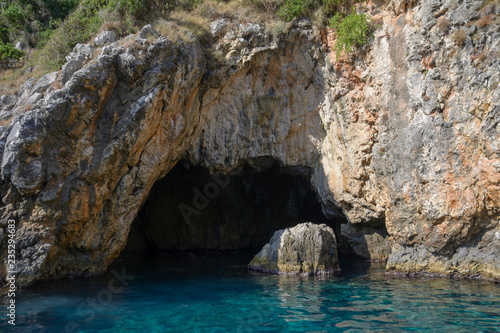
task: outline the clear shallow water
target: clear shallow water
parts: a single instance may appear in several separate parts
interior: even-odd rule
[[[111,273],[99,278],[60,281],[20,291],[17,296],[17,323],[14,329],[4,319],[0,324],[0,332],[65,332],[67,328],[74,332],[331,332],[352,332],[361,331],[384,332],[418,331],[425,332],[500,332],[500,284],[488,282],[431,278],[406,278],[385,276],[382,265],[371,265],[361,262],[343,264],[343,271],[339,276],[327,279],[286,276],[271,276],[247,273],[245,265],[251,258],[247,256],[226,256],[210,258],[160,258],[147,261],[132,259],[116,263],[114,269],[120,273],[124,267],[127,274],[135,277],[122,289]],[[7,300],[3,295],[1,301],[3,310]]]

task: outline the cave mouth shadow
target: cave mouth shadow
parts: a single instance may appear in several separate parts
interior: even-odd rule
[[[340,223],[346,223],[346,219],[340,213],[338,217],[328,218],[323,214],[321,205],[310,183],[307,170],[280,166],[279,162],[268,159],[262,159],[244,165],[233,175],[215,175],[202,166],[193,166],[184,160],[180,161],[165,177],[157,181],[150,192],[149,197],[139,212],[131,227],[126,246],[121,255],[175,255],[180,254],[203,255],[233,253],[256,253],[268,242],[275,231],[294,226],[303,222],[323,223],[331,227],[336,233],[339,246],[339,253],[343,252],[345,243],[340,237]]]

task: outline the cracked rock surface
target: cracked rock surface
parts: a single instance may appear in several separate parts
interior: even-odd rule
[[[270,240],[254,258],[249,265],[249,269],[269,273],[290,274],[303,275],[327,275],[332,274],[340,270],[337,253],[337,244],[335,235],[332,229],[324,224],[319,225],[308,222],[300,224],[294,227],[276,231]]]
[[[298,170],[311,182],[326,216],[344,214],[349,223],[340,229],[357,254],[372,260],[387,261],[387,271],[405,274],[429,274],[500,279],[500,197],[500,41],[498,20],[486,25],[477,24],[483,15],[499,16],[500,7],[483,8],[480,0],[462,1],[443,0],[393,1],[384,9],[367,5],[366,12],[381,23],[368,44],[351,57],[336,58],[332,49],[336,37],[331,31],[314,29],[308,21],[300,21],[287,33],[273,38],[261,25],[223,21],[213,24],[212,31],[219,39],[213,47],[169,41],[148,25],[138,34],[101,46],[76,46],[62,72],[27,81],[16,95],[0,97],[0,138],[1,174],[0,279],[5,279],[7,245],[6,220],[16,220],[18,283],[25,285],[59,277],[99,274],[122,252],[132,223],[155,182],[166,175],[182,157],[218,173],[237,173],[243,166],[262,157],[271,158],[283,166]],[[209,60],[214,49],[224,55],[215,66]],[[457,30],[465,37],[457,42]]]

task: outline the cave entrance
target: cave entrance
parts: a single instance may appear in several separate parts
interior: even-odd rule
[[[265,167],[245,166],[237,174],[216,176],[201,166],[192,166],[184,161],[178,163],[165,177],[157,181],[131,227],[125,253],[134,254],[147,252],[190,253],[258,252],[270,239],[276,230],[294,226],[302,222],[324,223],[331,226],[339,236],[340,219],[326,219],[316,195],[303,171],[284,169],[275,162],[271,162]]]

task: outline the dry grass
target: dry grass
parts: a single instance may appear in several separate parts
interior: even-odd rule
[[[12,121],[13,118],[12,117],[4,120],[0,120],[0,126],[4,127],[8,127]]]
[[[103,23],[100,28],[98,33],[96,35],[104,31],[110,30],[114,30],[121,36],[133,33],[135,33],[137,29],[134,26],[130,20],[125,19],[116,11],[112,11],[106,7],[105,9],[100,10],[98,15]]]
[[[318,26],[319,27],[323,26],[328,19],[328,16],[323,6],[321,6],[315,10],[311,18],[311,21],[314,26]]]
[[[203,17],[194,12],[178,11],[173,11],[168,19],[160,19],[153,25],[162,35],[173,41],[183,40],[183,42],[190,43],[196,41],[202,41],[202,39],[209,37],[209,21]]]
[[[463,29],[459,29],[454,32],[451,37],[455,44],[456,45],[460,47],[464,45],[466,37],[466,34],[464,30]]]
[[[175,11],[171,13],[170,18],[173,21],[177,22],[177,24],[186,28],[190,30],[196,37],[200,37],[208,33],[210,28],[210,22],[207,18],[200,14],[195,11],[190,12],[180,11]]]
[[[154,25],[155,29],[162,35],[174,42],[180,40],[187,43],[193,42],[194,40],[192,33],[188,29],[183,27],[179,25],[173,21],[169,21],[165,19],[159,19]]]
[[[100,32],[107,31],[115,31],[120,34],[122,34],[122,32],[126,30],[126,27],[124,23],[120,21],[110,21],[106,22],[101,26],[99,30]]]
[[[495,9],[495,7],[500,6],[500,0],[485,0],[481,7],[482,11],[482,13],[487,13],[490,11],[494,11]]]
[[[279,8],[284,1],[282,0],[250,0],[252,1],[247,1],[257,10],[266,13],[266,14],[271,16],[276,17],[276,14]]]
[[[203,42],[211,40],[210,29],[210,22],[221,18],[225,18],[234,23],[265,23],[267,30],[275,37],[282,33],[286,32],[288,28],[286,23],[276,18],[276,11],[282,0],[240,0],[226,1],[206,0],[190,11],[175,10],[169,14],[167,18],[159,19],[154,25],[157,30],[163,35],[173,41],[181,40],[185,42],[192,42],[196,40]]]
[[[476,27],[480,29],[488,26],[496,22],[497,24],[500,23],[500,15],[496,13],[500,10],[500,0],[488,0],[483,3],[481,10],[481,16],[475,23]]]
[[[234,0],[226,1],[206,0],[196,7],[193,12],[211,21],[215,20],[222,17],[242,23],[266,23],[276,19],[276,12],[283,0]]]
[[[47,73],[42,70],[40,66],[36,66],[30,71],[28,71],[24,68],[11,69],[0,71],[0,95],[12,95],[16,94],[19,90],[20,86],[28,80],[33,77],[40,77]]]
[[[288,30],[288,24],[282,20],[276,19],[277,20],[273,20],[266,23],[265,32],[266,33],[270,34],[273,38],[273,39],[277,39],[278,36],[282,34],[286,34]]]
[[[470,56],[471,60],[478,60],[478,62],[482,62],[487,58],[488,52],[487,50],[483,50],[483,51],[477,53],[473,55]]]
[[[227,2],[221,1],[207,0],[197,6],[193,11],[194,14],[201,16],[210,21],[223,17],[231,19],[238,19],[246,14],[245,5],[241,0],[236,0]]]
[[[12,69],[8,69],[0,72],[0,95],[12,95],[16,93],[19,89],[20,85],[24,82],[24,77],[18,69],[16,70]]]
[[[446,17],[442,17],[438,20],[437,24],[437,28],[442,32],[445,32],[449,26],[449,21]]]
[[[492,15],[491,13],[490,15],[482,16],[477,20],[475,24],[478,29],[488,26],[495,22],[493,13]]]

